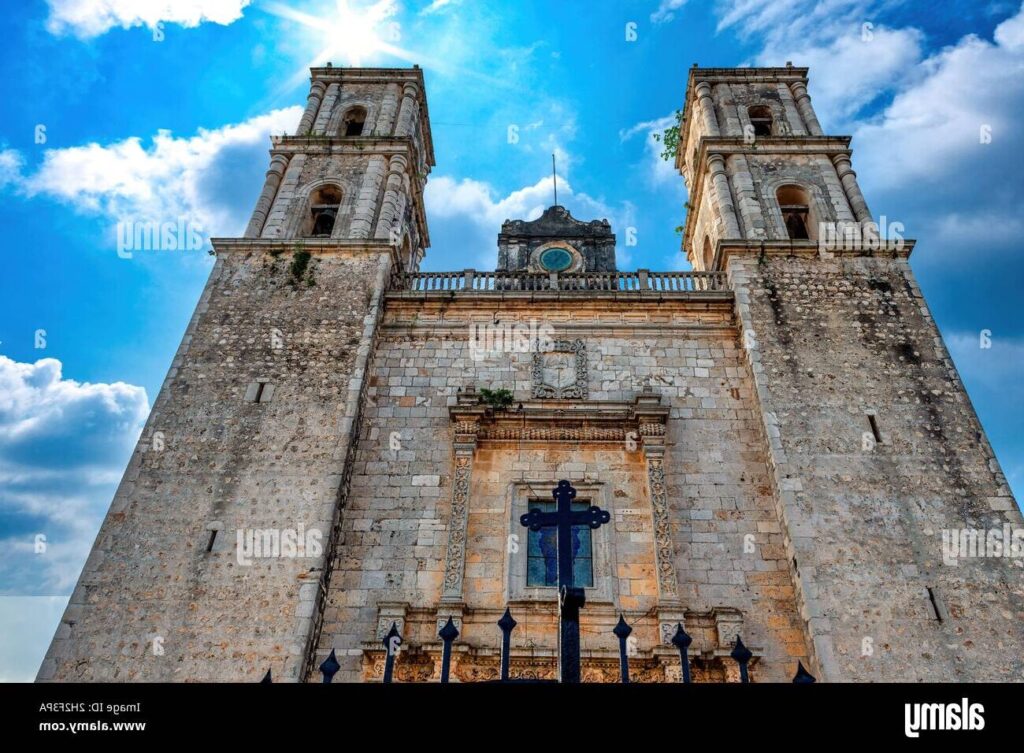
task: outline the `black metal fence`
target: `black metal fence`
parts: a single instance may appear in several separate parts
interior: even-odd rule
[[[500,682],[509,682],[511,635],[517,624],[507,607],[497,624],[502,634],[500,669]],[[452,646],[459,636],[459,631],[450,617],[438,634],[443,644],[440,683],[449,683]],[[630,683],[628,641],[632,629],[620,613],[618,622],[611,632],[618,638],[621,682]],[[384,684],[392,683],[394,666],[402,641],[396,622],[392,624],[390,630],[383,640],[386,656],[383,677]],[[685,631],[682,624],[678,624],[671,643],[678,649],[682,683],[691,683],[689,648],[693,640]],[[749,683],[748,665],[753,655],[738,634],[730,656],[737,664],[741,683]],[[333,651],[319,667],[324,683],[330,683],[341,667]],[[792,683],[806,684],[815,682],[815,678],[799,662]],[[270,671],[262,682],[270,682]]]

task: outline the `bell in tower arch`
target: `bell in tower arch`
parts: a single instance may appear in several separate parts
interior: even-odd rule
[[[325,236],[329,237],[332,233],[336,217],[336,210],[333,208],[316,208],[314,211],[314,224],[312,236]]]
[[[310,210],[312,217],[312,227],[307,233],[314,237],[331,237],[342,199],[342,192],[339,186],[328,184],[317,188],[310,196]]]

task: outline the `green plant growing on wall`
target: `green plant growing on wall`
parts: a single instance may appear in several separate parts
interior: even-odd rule
[[[480,391],[481,400],[496,410],[506,410],[512,403],[514,398],[512,392],[507,389],[501,389],[493,390],[482,388]]]
[[[652,133],[652,138],[663,145],[661,158],[667,161],[674,161],[678,153],[681,132],[684,122],[683,112],[680,110],[675,111],[675,122],[661,133]],[[675,228],[676,233],[682,235],[684,226],[680,225]],[[692,208],[692,205],[688,202],[683,205],[688,213]]]
[[[292,259],[290,270],[293,280],[297,283],[302,279],[305,274],[311,258],[311,253],[304,249],[294,251]]]
[[[680,134],[683,121],[683,113],[680,109],[675,112],[675,122],[661,133],[652,133],[652,138],[663,145],[663,150],[661,154],[662,159],[669,161],[674,160],[678,151]]]

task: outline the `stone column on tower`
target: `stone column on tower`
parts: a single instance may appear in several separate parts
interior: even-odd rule
[[[320,107],[322,99],[327,88],[323,81],[313,81],[307,101],[307,105],[296,131],[296,135],[303,136],[310,133]]]
[[[271,163],[266,175],[265,184],[245,233],[246,238],[258,238],[260,235],[288,164],[289,160],[288,155],[278,154],[272,157]]]

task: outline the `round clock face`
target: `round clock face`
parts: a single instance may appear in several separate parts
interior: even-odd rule
[[[560,272],[566,270],[572,265],[573,257],[569,251],[563,248],[553,247],[542,252],[539,259],[540,265],[546,270],[552,272]]]

